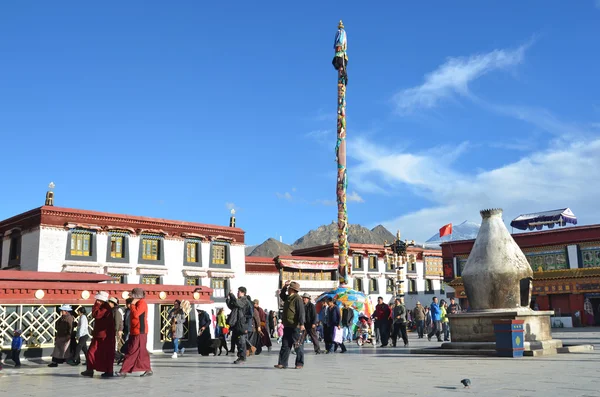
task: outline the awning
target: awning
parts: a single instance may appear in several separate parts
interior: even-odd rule
[[[318,270],[338,270],[338,264],[329,262],[316,262],[314,261],[306,262],[287,260],[279,260],[282,267],[295,269]]]
[[[568,223],[576,225],[578,220],[569,208],[555,210],[529,214],[524,214],[519,216],[512,221],[510,226],[520,230],[540,230],[545,226],[552,229],[555,225],[564,226]]]

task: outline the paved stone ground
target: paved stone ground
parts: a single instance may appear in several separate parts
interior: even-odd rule
[[[383,396],[391,393],[412,396],[478,395],[493,396],[600,396],[598,377],[600,370],[600,329],[589,328],[554,332],[554,337],[562,339],[567,344],[594,343],[596,352],[518,359],[478,357],[460,357],[410,354],[403,348],[381,349],[350,347],[347,354],[315,356],[309,344],[304,370],[277,370],[272,367],[277,363],[277,351],[253,357],[243,366],[232,366],[233,356],[201,357],[196,354],[188,354],[175,360],[168,355],[153,355],[152,359],[155,375],[149,378],[129,377],[122,379],[82,378],[79,374],[83,367],[61,366],[55,369],[23,360],[23,367],[18,370],[12,368],[9,361],[0,374],[0,395],[23,396],[62,396],[66,395],[105,396],[141,395],[166,397],[192,393],[214,397],[221,396],[354,396]],[[416,335],[410,334],[411,347],[433,346],[437,343],[416,339]],[[465,377],[472,380],[471,389],[464,389],[459,382]]]

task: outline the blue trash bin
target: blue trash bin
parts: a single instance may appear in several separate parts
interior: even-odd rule
[[[524,347],[524,320],[498,320],[493,321],[495,337],[496,337],[496,349],[498,357],[523,357]]]

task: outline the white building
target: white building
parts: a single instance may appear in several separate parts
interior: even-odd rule
[[[18,215],[0,222],[0,267],[36,271],[106,274],[113,277],[114,283],[205,286],[213,289],[212,299],[217,307],[223,301],[235,277],[241,281],[245,272],[244,231],[238,228],[126,215],[115,214],[50,206],[44,206]]]

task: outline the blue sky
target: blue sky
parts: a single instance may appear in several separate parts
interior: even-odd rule
[[[171,4],[155,1],[105,2],[101,5],[20,1],[0,3],[0,127],[3,173],[0,220],[42,204],[48,182],[56,182],[56,205],[70,207],[226,225],[231,207],[238,209],[238,225],[245,230],[248,245],[281,235],[289,244],[309,230],[335,220],[335,145],[336,73],[331,64],[333,40],[339,18],[343,18],[348,36],[349,67],[348,105],[349,221],[372,227],[381,223],[411,239],[425,240],[447,222],[478,221],[480,208],[503,207],[507,221],[522,213],[570,207],[583,224],[600,222],[597,197],[600,193],[597,171],[600,167],[600,58],[598,54],[600,31],[600,1],[473,1],[457,2],[378,2],[378,7],[361,2],[226,2],[179,1]]]

